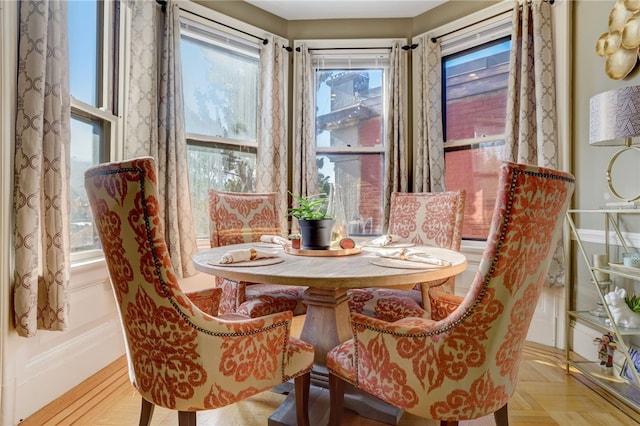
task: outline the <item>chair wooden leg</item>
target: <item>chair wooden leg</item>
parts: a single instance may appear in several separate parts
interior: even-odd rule
[[[149,426],[151,421],[155,406],[154,404],[148,401],[141,397],[142,404],[141,402],[141,409],[139,422],[139,426]]]
[[[440,423],[440,426],[458,426],[458,421],[444,420],[443,419]]]
[[[309,426],[309,397],[311,380],[310,379],[310,372],[305,374],[294,379],[295,386],[296,408],[296,414],[297,424],[300,426]]]
[[[494,417],[496,424],[496,426],[507,426],[509,425],[508,414],[508,408],[506,403],[505,405],[495,412],[494,413]]]
[[[329,373],[329,381],[330,403],[330,415],[329,426],[340,426],[344,400],[344,381],[333,374]]]
[[[196,426],[196,412],[194,411],[190,412],[184,411],[179,411],[178,414],[178,420],[179,426]]]

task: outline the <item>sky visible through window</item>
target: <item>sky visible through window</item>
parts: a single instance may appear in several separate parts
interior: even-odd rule
[[[97,95],[98,61],[98,5],[96,1],[78,0],[67,1],[68,21],[69,66],[70,92],[72,97],[92,106],[99,107]],[[92,162],[94,153],[94,137],[93,126],[75,120],[71,121],[71,158],[84,162]]]

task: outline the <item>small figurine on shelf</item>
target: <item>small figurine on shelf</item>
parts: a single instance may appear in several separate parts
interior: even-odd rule
[[[612,291],[604,295],[604,298],[608,306],[614,321],[618,327],[633,328],[640,328],[640,315],[639,315],[631,309],[625,301],[626,295],[626,289],[617,287]]]
[[[600,361],[600,365],[604,368],[609,369],[613,367],[613,356],[616,349],[617,345],[613,339],[612,335],[607,333],[600,338],[596,338],[595,340],[598,344],[598,357]]]

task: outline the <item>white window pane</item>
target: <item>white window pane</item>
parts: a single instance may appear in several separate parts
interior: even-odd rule
[[[384,102],[383,89],[384,69],[363,69],[359,70],[333,69],[330,70],[318,70],[316,74],[317,87],[316,98],[316,128],[317,132],[316,143],[318,147],[368,147],[385,145],[382,137]]]
[[[334,183],[341,187],[342,203],[348,225],[349,235],[379,235],[384,231],[384,154],[330,154],[317,156],[320,190],[328,194],[328,183]]]
[[[209,237],[208,190],[213,189],[237,192],[255,192],[255,185],[256,153],[254,149],[245,148],[237,149],[221,146],[205,146],[189,144],[188,149],[189,179],[193,215],[195,224],[195,231],[198,238]]]
[[[86,0],[73,0],[67,2],[68,9],[69,35],[68,33],[70,68],[70,92],[73,97],[85,103],[98,107],[98,103],[99,49],[98,21],[99,17],[98,1]]]
[[[71,230],[71,236],[70,247],[72,252],[100,248],[98,237],[94,230],[92,216],[84,186],[84,173],[90,167],[98,164],[101,160],[101,147],[104,142],[103,122],[96,120],[89,120],[73,116],[71,120],[70,166]]]
[[[257,56],[244,54],[236,48],[224,48],[218,45],[184,35],[181,39],[181,54],[185,108],[186,131],[190,133],[237,140],[256,141],[259,62]]]
[[[444,59],[445,69],[444,73],[446,89],[446,140],[449,141],[505,134],[507,89],[509,68],[510,39],[481,49],[466,52]]]

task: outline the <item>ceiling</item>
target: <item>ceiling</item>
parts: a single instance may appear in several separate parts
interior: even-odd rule
[[[339,1],[327,0],[244,0],[248,3],[288,20],[335,19],[376,18],[412,18],[448,1],[446,0],[343,0]]]

